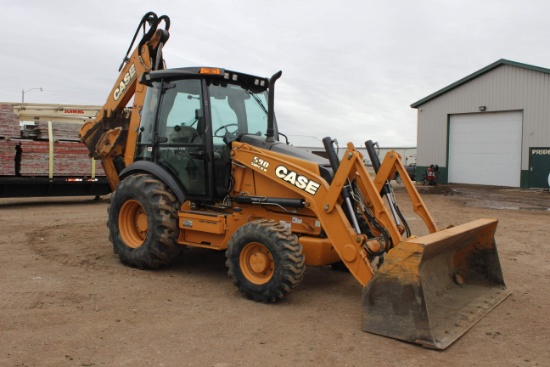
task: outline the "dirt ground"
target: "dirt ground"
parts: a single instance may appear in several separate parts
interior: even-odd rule
[[[122,266],[108,241],[106,222],[107,199],[76,198],[0,199],[0,277],[0,366],[210,366],[214,367],[259,366],[550,366],[550,240],[550,191],[454,186],[419,187],[432,215],[441,228],[486,217],[499,219],[496,238],[505,279],[513,294],[447,350],[435,351],[361,331],[361,287],[349,273],[333,271],[329,268],[307,268],[303,283],[278,304],[259,304],[242,298],[227,276],[224,254],[203,250],[188,250],[175,265],[161,271],[144,271]],[[397,198],[406,213],[407,201],[402,188],[397,187]],[[413,228],[420,228],[421,220],[412,215],[405,214]]]

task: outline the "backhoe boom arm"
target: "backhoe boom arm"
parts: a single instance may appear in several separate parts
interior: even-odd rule
[[[91,156],[102,161],[103,166],[111,187],[114,191],[119,182],[119,173],[123,166],[132,163],[134,154],[140,117],[139,112],[142,108],[145,95],[145,86],[138,85],[142,74],[148,71],[165,68],[162,56],[162,47],[169,37],[168,31],[170,23],[168,16],[157,17],[154,13],[150,12],[143,17],[119,70],[120,74],[111,91],[103,108],[99,111],[94,120],[90,120],[81,128],[80,137],[89,150]],[[145,29],[147,23],[150,29],[145,33],[137,46],[128,58],[128,54],[132,47],[140,28]],[[165,21],[165,29],[158,29],[159,23]],[[132,108],[126,109],[127,105],[131,100],[134,96]],[[119,164],[115,165],[115,157],[121,157]]]

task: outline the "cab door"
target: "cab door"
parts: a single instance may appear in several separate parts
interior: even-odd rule
[[[262,136],[266,134],[267,126],[267,93],[263,91],[252,91],[239,84],[223,83],[213,80],[207,82],[208,103],[209,111],[209,121],[211,121],[211,131],[210,136],[212,140],[214,189],[215,196],[222,197],[227,193],[230,187],[231,163],[230,154],[231,142],[244,135],[253,135]]]
[[[200,79],[187,79],[165,82],[163,84],[157,119],[157,153],[155,159],[157,163],[167,169],[181,184],[187,197],[193,199],[205,198],[210,196],[208,181],[209,182],[207,146],[205,131],[205,123],[202,93],[202,83]]]

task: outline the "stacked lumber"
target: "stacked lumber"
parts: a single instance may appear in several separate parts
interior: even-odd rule
[[[77,142],[55,142],[53,145],[53,172],[54,176],[90,176],[92,173],[92,161],[88,155],[88,151],[84,144]],[[21,158],[21,168],[20,172],[21,176],[48,176],[50,167],[50,150],[48,142],[40,141],[21,140],[21,147],[22,151]],[[105,175],[99,162],[95,162],[95,173],[100,177]]]
[[[48,176],[50,168],[50,151],[49,142],[18,139],[12,139],[10,140],[0,140],[0,175],[41,176]],[[89,158],[87,149],[84,144],[77,142],[55,142],[53,145],[53,175],[57,177],[60,176],[69,176],[88,177],[92,176],[93,167],[91,158]],[[94,161],[95,167],[95,176],[105,176],[103,169],[99,161]],[[19,172],[16,172],[15,161],[19,162]],[[17,146],[20,150],[19,157],[17,157]]]
[[[15,168],[16,146],[20,143],[14,140],[0,140],[0,175],[16,175]]]
[[[53,139],[57,141],[58,140],[79,141],[79,132],[82,124],[65,122],[52,122],[52,127]],[[26,125],[25,128],[30,134],[40,140],[48,140],[48,123],[44,121],[34,122],[34,125]]]
[[[11,105],[0,105],[0,137],[7,138],[14,138],[20,136],[20,130],[19,119],[15,113],[13,113],[13,109]]]
[[[34,132],[29,136],[37,140],[22,139],[17,115],[13,113],[13,108],[9,105],[0,105],[0,175],[7,176],[49,176],[51,164],[54,177],[64,176],[91,177],[95,168],[95,176],[106,176],[99,161],[92,162],[88,150],[84,144],[79,142],[78,135],[80,128],[79,124],[52,122],[53,132],[53,150],[50,152],[50,143],[48,139],[48,122],[38,122],[30,126]],[[52,163],[49,158],[53,158]]]

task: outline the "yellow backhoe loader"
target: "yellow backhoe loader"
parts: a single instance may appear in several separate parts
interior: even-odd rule
[[[366,331],[438,349],[446,348],[509,294],[504,283],[494,239],[497,220],[484,219],[442,230],[438,229],[408,175],[397,152],[390,152],[380,163],[372,141],[365,143],[377,173],[372,179],[363,163],[363,155],[350,143],[340,161],[330,136],[323,140],[328,160],[279,141],[279,133],[274,113],[275,83],[281,72],[267,78],[211,67],[165,68],[162,50],[169,37],[170,18],[150,12],[143,17],[120,68],[120,75],[98,117],[82,126],[81,137],[94,158],[101,160],[113,191],[108,212],[109,238],[122,263],[139,268],[155,268],[169,264],[188,246],[225,251],[229,277],[245,297],[261,302],[274,302],[285,296],[301,282],[306,266],[323,266],[334,264],[344,265],[364,288],[362,326]],[[416,211],[431,233],[420,238],[412,234],[395,200],[389,181],[397,172],[400,176]],[[143,27],[143,34],[137,46],[133,46]],[[130,111],[124,109],[133,97]]]

